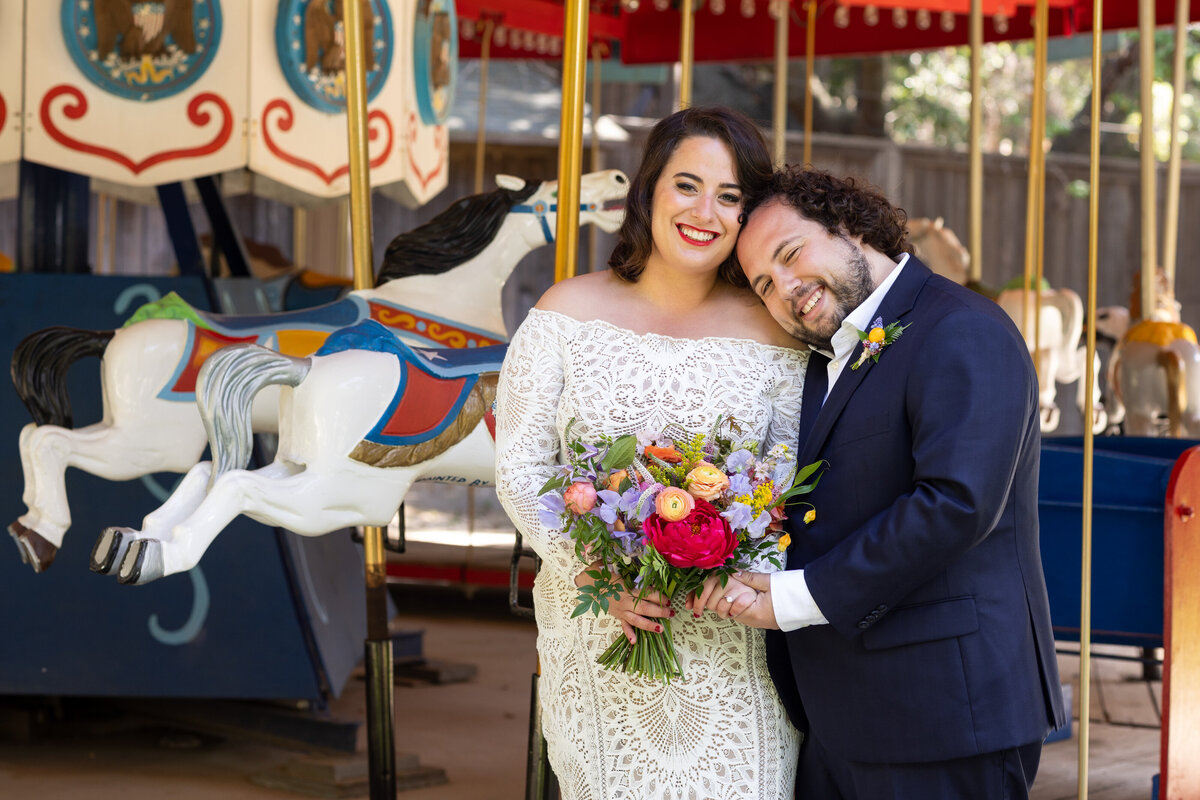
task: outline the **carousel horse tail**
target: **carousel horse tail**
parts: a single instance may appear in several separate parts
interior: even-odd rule
[[[38,425],[49,424],[69,429],[73,427],[71,407],[66,386],[66,376],[71,365],[79,359],[90,356],[101,356],[114,335],[113,331],[92,331],[56,326],[37,331],[24,338],[15,348],[11,363],[11,376],[19,397]]]
[[[1167,388],[1168,437],[1179,437],[1182,432],[1182,421],[1183,411],[1187,404],[1187,389],[1184,377],[1184,366],[1182,357],[1174,351],[1164,349],[1158,353],[1157,360],[1158,364],[1164,368],[1166,374]]]
[[[309,358],[294,358],[254,344],[236,344],[219,349],[205,361],[197,377],[197,402],[213,453],[214,464],[209,481],[210,490],[218,476],[235,469],[243,469],[249,464],[252,446],[252,425],[251,410],[254,397],[262,389],[270,385],[298,386],[304,379],[312,366]]]

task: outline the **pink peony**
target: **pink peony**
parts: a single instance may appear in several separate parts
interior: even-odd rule
[[[566,509],[577,515],[585,514],[595,506],[597,496],[597,492],[593,483],[582,481],[571,484],[564,493],[563,498]]]
[[[696,567],[707,569],[718,567],[725,563],[737,546],[737,538],[726,520],[721,517],[713,505],[702,499],[696,499],[693,511],[680,521],[667,521],[657,514],[650,515],[645,522],[643,528],[648,540],[670,565],[681,568]]]

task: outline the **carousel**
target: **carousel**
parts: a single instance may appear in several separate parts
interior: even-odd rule
[[[802,58],[810,80],[816,57],[971,45],[972,144],[950,192],[909,197],[913,245],[936,271],[991,294],[1022,330],[1038,370],[1043,438],[1040,514],[1043,555],[1056,638],[1080,644],[1081,686],[1079,738],[1078,797],[1088,796],[1088,665],[1092,643],[1133,645],[1163,680],[1159,798],[1200,797],[1200,769],[1192,758],[1200,725],[1200,589],[1192,533],[1200,480],[1200,345],[1174,297],[1181,175],[1175,111],[1160,255],[1153,113],[1143,113],[1140,220],[1102,221],[1098,120],[1093,109],[1084,282],[1052,289],[1046,280],[1045,58],[1049,37],[1091,35],[1095,81],[1103,31],[1137,26],[1142,33],[1143,96],[1148,96],[1154,27],[1200,19],[1200,4],[1058,0],[705,1],[401,0],[174,0],[138,4],[67,0],[0,7],[0,188],[18,196],[15,272],[0,276],[6,321],[1,337],[16,388],[1,400],[0,439],[15,444],[0,465],[10,490],[2,508],[15,549],[0,561],[0,579],[18,601],[0,624],[0,641],[19,644],[20,657],[0,662],[0,694],[15,696],[262,699],[300,701],[318,711],[339,695],[361,661],[367,686],[367,789],[373,799],[395,795],[393,645],[385,549],[403,550],[405,497],[418,481],[487,488],[495,480],[492,400],[509,333],[503,288],[527,253],[552,245],[555,281],[579,271],[581,226],[616,231],[634,162],[605,170],[597,141],[604,65],[672,64],[676,106],[692,104],[694,62],[774,61],[774,158],[860,174],[897,196],[911,190],[922,161],[886,162],[859,142],[812,133],[812,92],[805,92],[804,131],[787,131],[787,62]],[[296,294],[268,310],[230,302],[214,270],[221,260],[233,276],[250,276],[252,255],[227,198],[239,174],[270,196],[295,202],[294,235],[313,201],[344,199],[353,282],[287,276],[327,290]],[[1023,273],[992,256],[1012,233],[984,223],[986,175],[979,139],[985,41],[1034,40],[1030,158],[1018,179],[1025,183]],[[496,58],[562,62],[557,180],[485,172],[488,66]],[[89,208],[92,186],[153,196],[163,211],[178,275],[86,275]],[[479,59],[479,100],[472,193],[453,200],[449,126],[461,58]],[[1096,307],[1111,257],[1099,245],[1104,225],[1134,244],[1139,277],[1128,308]],[[374,254],[372,189],[411,209],[429,208],[423,223],[381,240],[382,259]],[[555,796],[538,725],[535,674],[529,728],[526,797]],[[188,201],[200,201],[212,235],[206,259]],[[591,164],[584,167],[586,78],[591,71]],[[523,578],[519,534],[512,555],[512,598]],[[1078,436],[1057,435],[1069,415],[1078,414]],[[1105,370],[1096,351],[1098,335],[1111,342]],[[1175,97],[1183,95],[1182,56],[1178,56]]]

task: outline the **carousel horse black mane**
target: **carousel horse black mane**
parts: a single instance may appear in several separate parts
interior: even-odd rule
[[[460,199],[427,223],[394,238],[386,250],[375,285],[380,286],[390,280],[421,274],[430,275],[441,274],[475,257],[490,244],[512,208],[530,197],[541,187],[541,181],[528,181],[522,190],[501,189]]]

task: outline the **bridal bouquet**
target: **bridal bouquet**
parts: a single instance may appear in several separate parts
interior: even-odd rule
[[[549,529],[559,531],[574,543],[576,556],[594,583],[579,588],[579,602],[572,616],[606,613],[610,600],[626,592],[641,598],[656,590],[668,598],[698,590],[709,575],[719,575],[723,586],[731,574],[766,562],[780,568],[779,555],[791,541],[787,535],[777,537],[786,501],[815,488],[821,461],[797,470],[792,449],[782,443],[761,454],[759,443],[745,438],[746,426],[732,417],[721,417],[707,435],[644,433],[584,442],[571,438],[572,422],[566,429],[568,463],[540,489],[540,518]],[[636,645],[620,634],[597,660],[606,667],[665,681],[683,674],[671,638],[671,619],[664,618],[662,633],[638,631]],[[816,512],[810,505],[804,521],[811,522]]]

